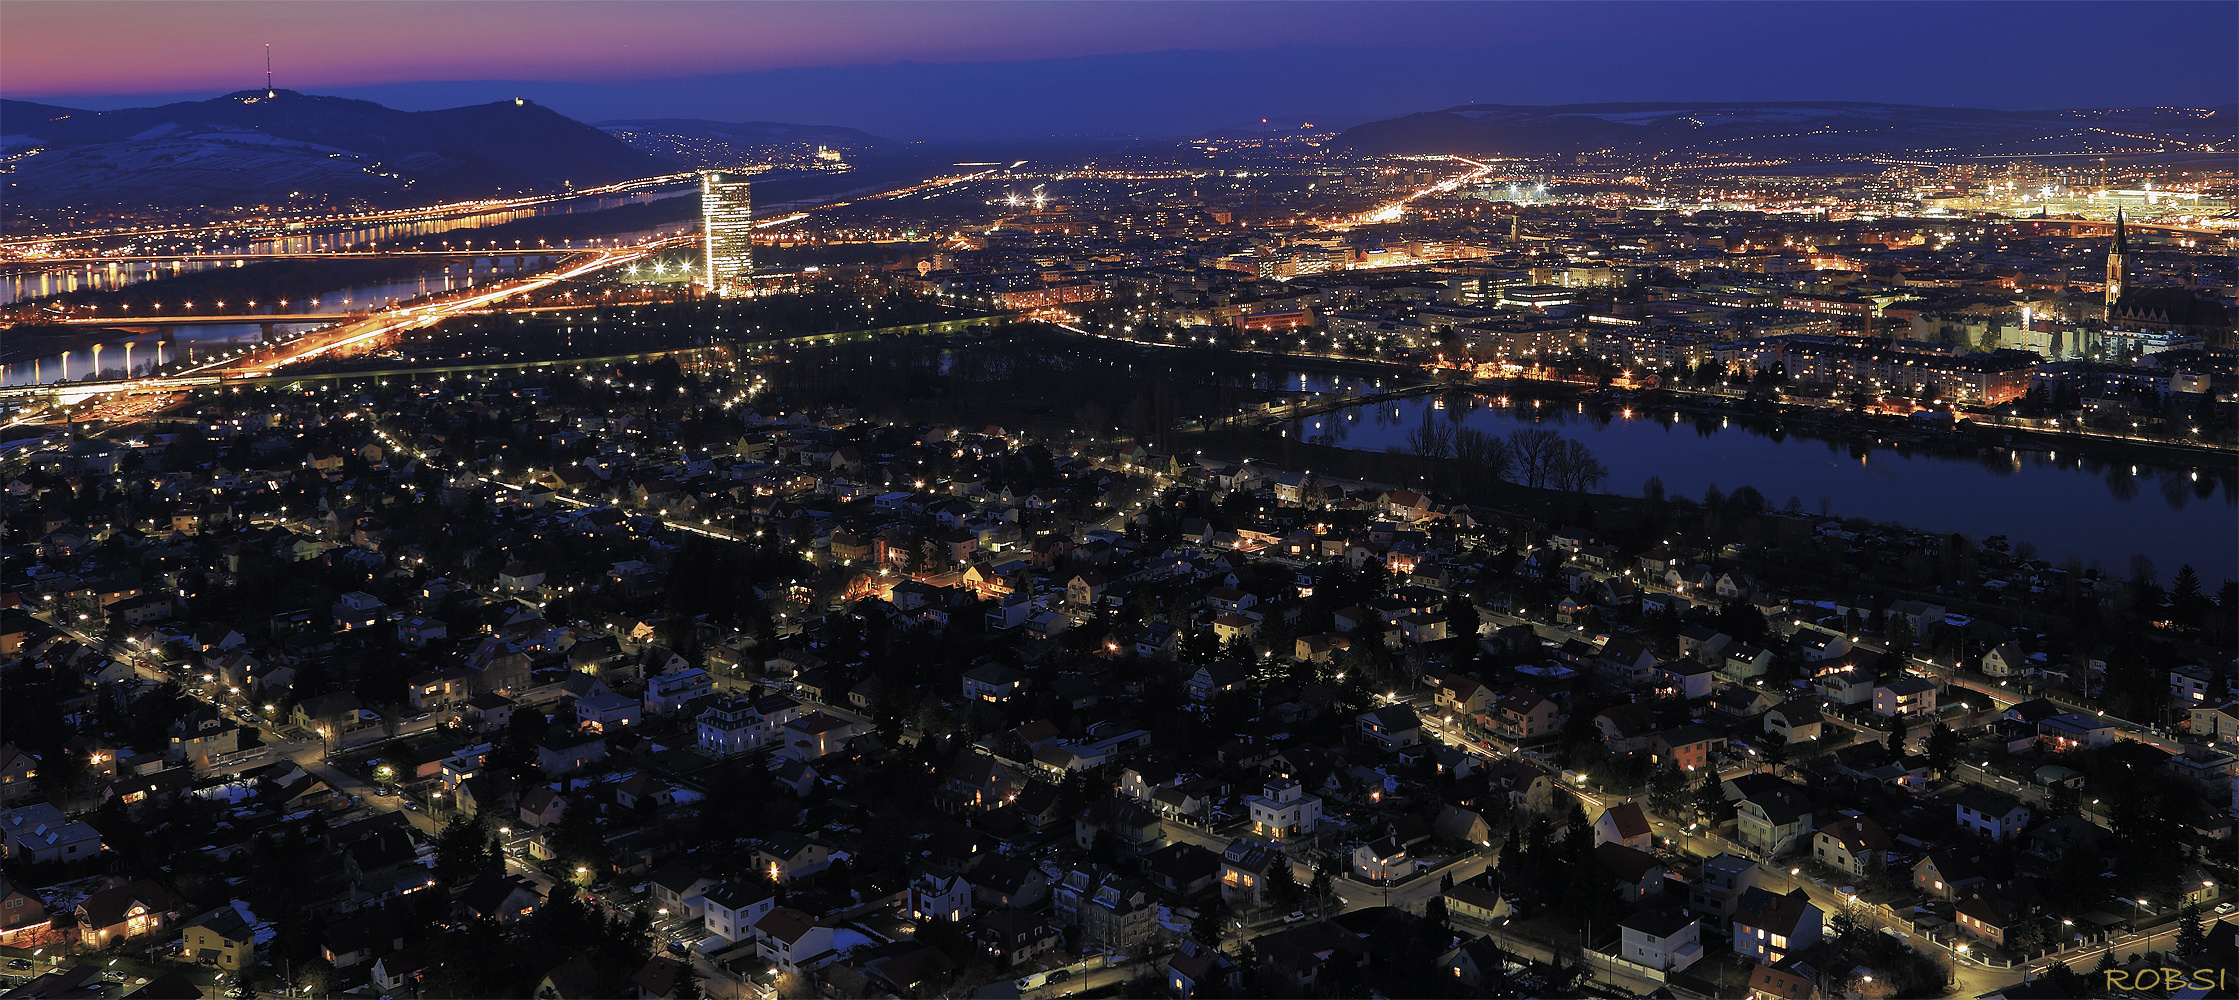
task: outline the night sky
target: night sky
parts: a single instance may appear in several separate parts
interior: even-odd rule
[[[2231,104],[2239,71],[2239,3],[1195,3],[291,2],[67,2],[10,0],[0,8],[0,96],[100,109],[206,97],[263,84],[263,44],[271,42],[279,86],[421,109],[525,96],[583,120],[682,117],[846,125],[901,139],[1018,138],[1055,134],[1181,135],[1273,117],[1341,124],[1473,102],[1532,104],[1674,100],[1851,100],[2012,108]]]

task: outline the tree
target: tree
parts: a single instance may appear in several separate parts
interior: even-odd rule
[[[1925,755],[1932,773],[1940,777],[1956,762],[1960,747],[1960,740],[1956,733],[1941,720],[1932,726],[1925,745]]]
[[[690,961],[681,961],[670,996],[676,1000],[702,1000],[704,993],[700,979]]]
[[[1216,893],[1208,904],[1199,908],[1199,913],[1191,927],[1191,935],[1201,943],[1217,950],[1226,936],[1227,926],[1231,919],[1231,914],[1226,903]]]
[[[1457,595],[1447,601],[1443,609],[1448,621],[1447,635],[1451,638],[1461,639],[1466,642],[1474,642],[1480,627],[1480,615],[1473,601],[1465,596]]]
[[[1899,714],[1892,717],[1891,730],[1885,742],[1885,747],[1893,758],[1901,763],[1907,757],[1907,736],[1908,724],[1906,716]]]
[[[1538,489],[1547,485],[1555,454],[1565,440],[1556,432],[1542,428],[1531,427],[1512,431],[1507,441],[1518,474],[1527,486]]]
[[[1506,441],[1489,433],[1468,427],[1461,427],[1453,430],[1452,449],[1455,460],[1465,471],[1464,476],[1474,476],[1489,482],[1504,482],[1509,478],[1515,461]]]
[[[1268,876],[1268,896],[1271,903],[1276,907],[1287,911],[1297,905],[1301,888],[1297,885],[1291,863],[1286,857],[1273,865]]]
[[[1699,818],[1706,826],[1714,824],[1725,803],[1720,775],[1715,766],[1706,766],[1701,781],[1696,790],[1695,807]]]
[[[1443,460],[1451,454],[1453,439],[1453,427],[1436,422],[1432,410],[1425,408],[1421,425],[1407,433],[1405,447],[1407,452],[1416,456],[1434,461]]]
[[[1678,807],[1687,789],[1686,777],[1675,761],[1667,758],[1653,775],[1650,786],[1650,807],[1660,813],[1670,814]]]
[[[1442,931],[1448,926],[1449,920],[1448,910],[1443,896],[1432,896],[1425,904],[1423,916],[1425,923]]]
[[[1309,887],[1309,894],[1317,905],[1324,905],[1334,897],[1334,879],[1326,865],[1317,865]]]
[[[458,886],[465,885],[494,866],[496,858],[491,848],[490,835],[478,821],[462,817],[451,821],[437,837],[435,876],[449,885]]]
[[[2200,905],[2195,902],[2186,902],[2179,915],[2179,930],[2174,947],[2176,954],[2188,959],[2196,958],[2201,955],[2205,947],[2207,926],[2202,922]]]

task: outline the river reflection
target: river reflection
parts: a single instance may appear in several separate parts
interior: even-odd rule
[[[1713,486],[1726,493],[1747,484],[1780,507],[1793,500],[1805,512],[1827,512],[1982,538],[1997,535],[2036,546],[2039,557],[2058,563],[2071,554],[2111,572],[2127,573],[2131,555],[2145,554],[2167,573],[2189,562],[2209,581],[2239,577],[2239,463],[2226,456],[2202,456],[2197,465],[2119,461],[2024,443],[2023,450],[1990,449],[1978,454],[1948,453],[1886,437],[1862,442],[1828,440],[1768,422],[1468,394],[1419,396],[1302,418],[1289,431],[1303,441],[1372,452],[1402,446],[1424,415],[1498,435],[1537,423],[1585,442],[1610,471],[1609,491],[1637,495],[1649,477],[1659,477],[1669,493],[1698,499]]]

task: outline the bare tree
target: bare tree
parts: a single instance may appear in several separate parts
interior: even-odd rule
[[[1406,451],[1419,457],[1435,460],[1445,459],[1452,454],[1455,427],[1438,424],[1431,409],[1424,409],[1422,424],[1406,436]]]
[[[1477,429],[1464,426],[1454,430],[1452,441],[1453,456],[1465,470],[1465,475],[1473,474],[1494,482],[1508,481],[1515,461],[1507,443],[1499,437]]]
[[[1563,439],[1551,452],[1549,459],[1549,485],[1573,492],[1584,492],[1604,482],[1608,477],[1607,470],[1584,444],[1572,439]]]
[[[1524,484],[1534,488],[1544,488],[1547,484],[1554,455],[1565,440],[1555,431],[1534,427],[1518,429],[1508,435],[1508,445],[1518,474]]]

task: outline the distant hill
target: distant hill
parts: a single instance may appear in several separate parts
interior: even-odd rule
[[[41,147],[40,153],[18,160],[7,176],[7,200],[14,205],[262,205],[296,195],[421,202],[589,185],[660,173],[677,166],[532,102],[514,101],[422,112],[401,111],[370,102],[281,91],[251,90],[203,101],[98,112],[0,100],[7,148]]]
[[[898,148],[902,145],[852,128],[767,122],[728,123],[696,119],[635,119],[600,122],[597,126],[640,151],[697,167],[727,167],[813,153],[817,145],[853,154],[883,152]]]
[[[2222,150],[2238,139],[2232,105],[2214,109],[2124,109],[2016,111],[1842,102],[1699,102],[1524,106],[1472,104],[1367,123],[1346,130],[1336,141],[1342,149],[1373,154],[1428,153],[1535,156],[1601,151],[1627,153],[1720,151],[1776,155],[1853,154],[1931,150],[1967,154],[2083,152],[2194,151],[2209,143]]]

